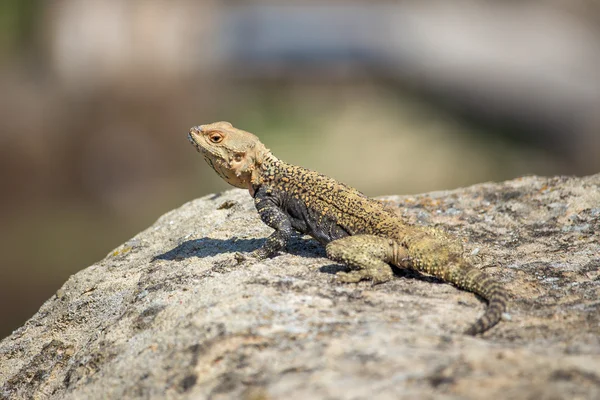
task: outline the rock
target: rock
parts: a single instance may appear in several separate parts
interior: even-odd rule
[[[260,399],[355,398],[600,398],[600,174],[582,178],[562,177],[550,178],[528,177],[497,184],[487,183],[463,189],[412,196],[386,197],[402,218],[415,223],[441,226],[464,240],[467,256],[505,285],[511,296],[511,307],[505,321],[481,337],[466,337],[460,332],[482,314],[485,306],[476,296],[430,278],[400,271],[400,277],[382,285],[334,283],[333,274],[344,268],[326,259],[319,244],[302,236],[295,238],[287,254],[249,265],[237,264],[235,252],[248,252],[260,246],[271,230],[260,222],[247,191],[233,190],[195,200],[163,216],[152,226],[107,255],[104,259],[72,276],[25,325],[0,342],[0,397],[9,399],[236,398]]]

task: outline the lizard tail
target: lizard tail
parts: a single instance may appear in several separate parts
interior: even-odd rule
[[[463,258],[463,250],[461,244],[442,231],[432,228],[426,228],[418,229],[414,228],[408,233],[404,233],[404,241],[394,247],[392,261],[396,266],[407,267],[432,275],[452,284],[461,289],[475,293],[485,299],[488,305],[483,315],[464,332],[469,335],[475,335],[485,332],[500,322],[507,308],[508,300],[508,295],[504,288],[491,276],[485,272],[472,266],[468,261]]]
[[[396,247],[393,252],[395,256],[396,265],[403,267],[405,266],[435,276],[464,290],[472,292],[484,298],[488,303],[485,313],[472,325],[466,330],[464,334],[473,335],[483,333],[497,324],[506,310],[508,302],[508,295],[501,285],[485,272],[472,266],[469,262],[462,257],[462,245],[448,238],[446,234],[434,229],[425,229],[415,233],[401,246]]]
[[[446,269],[441,278],[455,285],[460,288],[474,293],[484,298],[488,302],[488,306],[483,316],[482,316],[465,331],[465,334],[472,335],[476,335],[484,332],[496,325],[501,319],[507,308],[508,298],[507,292],[491,276],[480,270],[473,267],[463,260],[462,260]]]

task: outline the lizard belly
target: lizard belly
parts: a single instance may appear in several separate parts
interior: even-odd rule
[[[337,224],[335,219],[309,207],[299,199],[291,199],[288,203],[285,211],[289,216],[293,228],[302,233],[309,235],[321,243],[326,244],[334,240],[345,237],[350,235],[347,231]]]

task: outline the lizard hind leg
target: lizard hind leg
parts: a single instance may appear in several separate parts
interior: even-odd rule
[[[351,268],[351,272],[338,272],[335,277],[340,281],[348,283],[358,282],[362,280],[372,280],[374,284],[384,283],[393,277],[392,269],[388,263],[394,261],[394,249],[399,249],[393,240],[371,235],[357,235],[345,237],[331,242],[326,246],[326,252],[329,259],[343,263]]]

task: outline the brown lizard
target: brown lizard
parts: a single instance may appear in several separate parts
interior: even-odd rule
[[[466,330],[466,334],[474,335],[485,332],[499,322],[507,306],[508,296],[504,289],[487,274],[469,264],[463,257],[462,245],[445,232],[436,228],[408,225],[381,202],[367,197],[355,189],[316,172],[286,163],[276,158],[253,134],[234,128],[228,121],[192,127],[187,137],[218,175],[231,185],[249,190],[262,221],[275,230],[267,239],[263,246],[253,252],[251,256],[261,259],[272,256],[285,248],[294,230],[307,234],[325,245],[328,258],[346,264],[351,272],[337,272],[336,277],[343,282],[356,282],[369,279],[376,283],[386,282],[393,277],[392,265],[402,268],[409,268],[435,276],[458,287],[475,293],[487,300],[488,306],[484,315]]]

